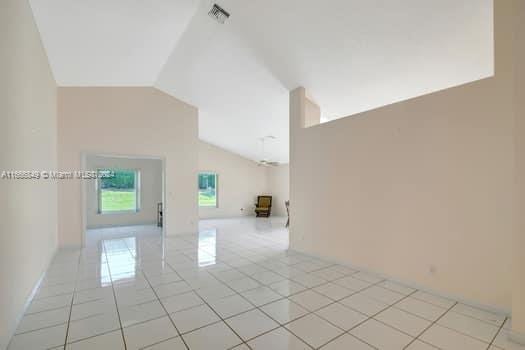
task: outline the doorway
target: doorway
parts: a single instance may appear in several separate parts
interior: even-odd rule
[[[82,217],[83,233],[82,245],[87,246],[102,239],[125,237],[130,234],[158,236],[162,241],[164,237],[165,209],[165,160],[160,157],[155,157],[85,153],[82,157],[82,170],[97,173],[96,179],[83,181],[82,194],[83,213]]]

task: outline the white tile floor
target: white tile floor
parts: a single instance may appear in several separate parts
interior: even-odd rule
[[[287,251],[288,238],[281,219],[232,219],[200,222],[200,233],[166,238],[163,245],[157,227],[128,227],[89,231],[86,249],[60,251],[55,258],[42,284],[10,344],[9,349],[186,349],[197,350],[254,349],[258,350],[301,349],[343,350],[352,349],[466,350],[473,349],[510,350],[525,349],[507,340],[508,320],[504,316],[481,310],[388,281],[376,276],[308,256]]]

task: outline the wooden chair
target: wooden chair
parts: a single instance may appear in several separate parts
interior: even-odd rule
[[[256,217],[269,217],[271,213],[272,201],[272,196],[258,196],[257,198],[257,202],[255,205],[255,209]]]
[[[286,202],[285,200],[285,205],[287,213],[287,221],[285,227],[288,228],[289,226],[290,221],[289,206],[290,203],[288,199]]]
[[[157,206],[157,225],[158,227],[162,227],[163,225],[163,214],[162,203],[158,203]]]

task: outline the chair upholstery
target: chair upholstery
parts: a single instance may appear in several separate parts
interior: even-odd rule
[[[258,196],[257,201],[255,205],[255,212],[257,217],[269,217],[271,213],[272,201],[272,196]]]

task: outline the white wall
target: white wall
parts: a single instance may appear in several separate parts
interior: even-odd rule
[[[139,196],[139,212],[109,213],[103,214],[99,213],[99,207],[97,181],[93,180],[87,181],[86,185],[87,217],[87,228],[144,224],[154,224],[157,220],[157,203],[162,202],[162,161],[154,159],[143,159],[120,157],[86,156],[86,170],[95,170],[103,168],[124,169],[136,170],[140,173]]]
[[[305,90],[299,89],[292,92],[290,108],[291,150],[290,172],[291,190],[291,218],[290,239],[292,248],[354,264],[450,295],[506,310],[511,310],[513,249],[515,175],[514,134],[513,6],[511,1],[497,0],[495,4],[495,26],[496,64],[494,77],[413,99],[309,128],[302,128],[300,124],[306,109]]]
[[[289,164],[284,164],[276,167],[267,167],[267,193],[273,196],[272,203],[272,215],[279,216],[285,216],[288,214],[286,212],[285,201],[289,200]]]
[[[0,90],[0,173],[4,170],[53,170],[57,166],[56,101],[56,85],[27,0],[1,0],[0,5]],[[16,327],[30,294],[54,255],[57,245],[57,187],[55,181],[35,180],[8,180],[0,179],[0,349],[4,349]]]
[[[94,154],[133,155],[139,157],[157,157],[165,160],[165,181],[166,195],[164,228],[167,235],[196,232],[198,219],[196,185],[198,162],[198,112],[196,108],[159,91],[155,88],[143,87],[79,87],[79,88],[58,88],[58,163],[60,171],[81,169],[81,156],[83,152]],[[76,180],[60,181],[58,188],[59,208],[59,241],[62,246],[77,246],[81,244],[82,216],[81,193],[81,182]]]

